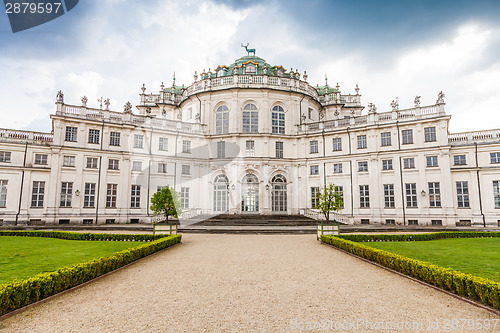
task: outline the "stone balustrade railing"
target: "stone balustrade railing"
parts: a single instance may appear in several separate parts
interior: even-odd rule
[[[53,135],[50,133],[37,132],[17,130],[5,129],[0,129],[0,140],[7,141],[13,140],[14,141],[25,141],[35,143],[39,143],[44,144],[53,142]]]
[[[352,217],[343,214],[338,212],[330,212],[329,216],[331,221],[339,222],[345,224],[354,224],[353,219]],[[324,215],[317,209],[312,209],[306,208],[308,209],[304,209],[303,215],[310,218],[321,221],[325,219]]]
[[[467,145],[477,143],[485,143],[500,142],[500,128],[495,130],[479,131],[448,134],[448,138],[449,144],[453,146],[455,145],[459,146],[460,145]]]
[[[297,125],[297,129],[298,133],[306,133],[319,131],[340,129],[347,128],[393,122],[400,120],[404,121],[422,119],[445,115],[444,108],[444,104],[437,105],[400,110],[381,113],[376,113],[355,117],[340,119],[317,122],[313,122],[300,125]],[[351,95],[355,97],[357,95]]]
[[[140,127],[160,129],[176,131],[193,134],[202,134],[202,126],[198,123],[189,123],[161,118],[152,117],[139,115],[135,115],[131,113],[126,113],[107,110],[96,109],[80,106],[67,105],[59,103],[56,115],[74,117],[84,119],[89,119],[111,123],[124,124],[129,124]]]

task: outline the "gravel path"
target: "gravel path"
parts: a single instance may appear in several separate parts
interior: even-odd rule
[[[437,291],[364,262],[317,242],[314,235],[183,235],[183,243],[146,259],[87,286],[64,295],[0,322],[0,332],[209,332],[274,332],[299,331],[300,327],[306,329],[318,321],[325,328],[336,328],[340,332],[390,331],[419,332],[500,332],[500,323],[495,330],[470,328],[460,319],[474,319],[483,324],[485,319],[499,319],[495,315]],[[458,320],[458,329],[447,331],[445,325],[452,319]],[[417,326],[403,328],[403,324]],[[430,320],[435,326],[429,327]]]

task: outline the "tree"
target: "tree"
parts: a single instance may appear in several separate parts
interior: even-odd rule
[[[340,211],[343,207],[343,201],[342,194],[339,189],[339,187],[333,184],[329,184],[319,192],[317,196],[317,207],[324,215],[326,220],[329,222],[330,212],[336,212]]]
[[[168,217],[171,216],[177,218],[182,211],[181,205],[178,193],[172,188],[167,186],[153,194],[151,200],[151,204],[150,209],[156,214],[163,214],[166,219],[167,224],[168,222]]]

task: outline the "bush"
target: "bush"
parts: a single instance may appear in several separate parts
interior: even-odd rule
[[[365,234],[342,235],[336,237],[356,242],[385,241],[422,241],[442,239],[451,238],[487,238],[500,237],[500,232],[436,232],[434,233],[408,234],[389,234],[387,235],[383,234],[363,235]]]
[[[132,262],[178,243],[181,241],[181,235],[166,236],[138,235],[106,234],[72,233],[68,232],[25,231],[15,231],[11,232],[0,232],[0,235],[19,236],[44,237],[85,240],[105,240],[109,239],[130,240],[134,239],[143,240],[157,240],[118,252],[108,257],[104,257],[68,267],[64,267],[52,272],[39,274],[31,278],[6,284],[0,285],[0,316],[9,312],[20,308],[73,287],[119,268]],[[10,233],[20,233],[14,235]]]
[[[415,235],[347,235],[339,236],[325,235],[321,237],[321,241],[333,246],[382,265],[409,276],[413,277],[454,293],[483,303],[496,309],[500,309],[500,283],[487,279],[445,268],[436,265],[395,254],[360,244],[346,238],[360,239],[352,236],[367,236],[361,237],[364,241],[387,240],[385,236],[396,236],[397,240],[404,240],[406,236],[417,236]],[[434,235],[439,234],[447,234],[443,238],[461,238],[467,234],[477,234],[475,233],[449,233],[433,233]],[[420,236],[428,236],[433,234],[418,234]],[[484,233],[491,237],[491,234],[500,234],[498,233]],[[458,237],[452,237],[457,234],[462,234]],[[430,240],[425,237],[425,240]]]
[[[118,234],[96,233],[82,233],[58,231],[0,231],[0,236],[13,236],[36,237],[41,237],[56,238],[70,240],[83,240],[106,241],[151,241],[170,236],[163,234],[158,235],[146,234]]]

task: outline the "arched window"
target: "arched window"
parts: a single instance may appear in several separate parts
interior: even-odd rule
[[[241,199],[242,207],[242,212],[259,212],[259,186],[258,179],[255,175],[251,174],[247,174],[244,178],[242,184],[242,201]]]
[[[243,132],[250,133],[258,133],[258,111],[257,107],[253,104],[251,103],[247,103],[243,108],[243,115],[242,119],[243,123]]]
[[[282,77],[283,77],[284,73],[282,69],[281,68],[277,70],[277,76]]]
[[[254,65],[250,64],[248,64],[247,66],[246,64],[245,70],[245,74],[255,74],[256,72],[256,67]]]
[[[283,175],[279,174],[272,178],[272,190],[271,194],[272,206],[272,212],[287,212],[287,186],[286,179]]]
[[[224,72],[223,68],[221,68],[217,71],[217,75],[215,76],[219,77],[222,77],[224,73]]]
[[[285,132],[285,115],[284,110],[281,106],[277,105],[272,108],[272,133],[275,134],[284,134]]]
[[[216,134],[227,134],[229,130],[229,110],[227,106],[226,105],[222,105],[217,108],[216,113]]]
[[[214,183],[214,204],[213,208],[214,212],[224,212],[228,211],[228,192],[229,180],[225,175],[221,174],[216,177]]]

